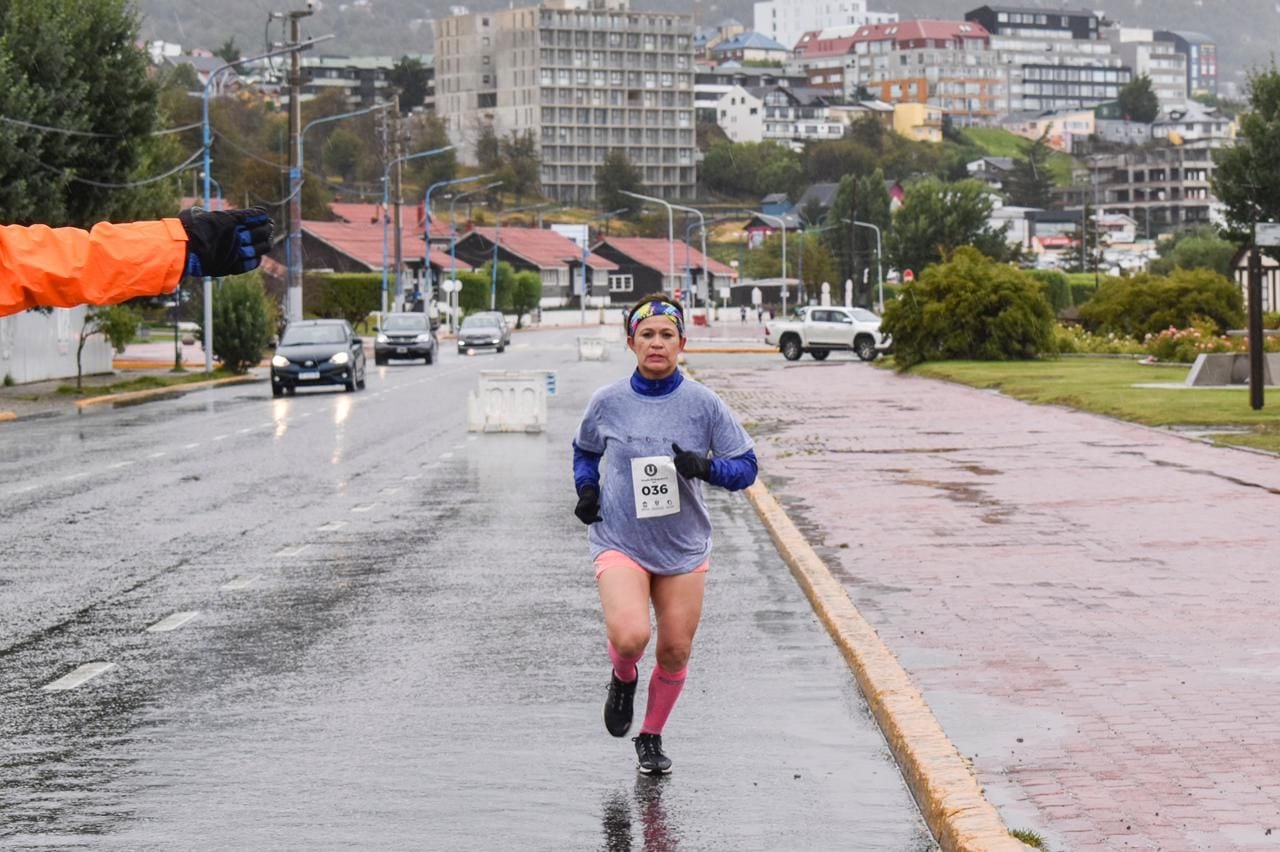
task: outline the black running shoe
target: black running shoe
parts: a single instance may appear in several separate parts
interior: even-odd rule
[[[604,711],[604,719],[607,730],[613,737],[624,737],[632,725],[634,697],[638,679],[629,683],[620,680],[615,673],[611,673],[611,679]]]
[[[637,750],[639,772],[646,775],[657,774],[665,774],[671,771],[672,762],[662,751],[661,735],[643,733],[632,739]]]

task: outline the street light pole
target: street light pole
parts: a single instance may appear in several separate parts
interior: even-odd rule
[[[383,231],[382,295],[381,304],[381,311],[386,314],[388,307],[388,240],[387,229],[388,219],[387,210],[390,202],[389,193],[390,169],[399,163],[420,158],[438,155],[453,149],[452,144],[438,148],[407,155],[396,158],[386,164],[382,180],[383,188],[383,207],[382,211]]]
[[[436,182],[427,187],[424,196],[424,269],[430,270],[430,225],[433,218],[431,208],[431,196],[435,189],[444,187],[482,180],[492,176],[488,174],[474,176]]]
[[[882,260],[881,232],[879,227],[875,224],[854,220],[853,224],[859,226],[870,228],[874,230],[876,238],[877,266],[877,279],[878,291],[879,313],[883,315],[884,311]]]
[[[457,282],[456,273],[456,236],[455,213],[457,200],[471,196],[495,187],[501,185],[503,181],[496,181],[484,186],[455,195],[450,202],[450,243],[451,265],[451,279]],[[454,324],[454,314],[451,306],[450,317],[451,331]]]
[[[667,209],[668,217],[668,247],[669,263],[668,276],[671,280],[673,289],[675,280],[674,271],[675,267],[674,256],[674,232],[673,205],[663,199],[647,196],[621,189],[619,193],[647,202],[661,204]]]
[[[702,212],[695,208],[673,204],[672,207],[688,212],[691,212],[698,216],[701,233],[702,275],[703,285],[708,287],[708,299],[710,299],[710,292],[709,288],[706,252],[706,237],[705,218]],[[696,308],[696,288],[694,288],[694,293],[691,302],[692,306]],[[688,249],[688,234],[686,229],[686,246]]]

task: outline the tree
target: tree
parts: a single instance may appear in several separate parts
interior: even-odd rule
[[[622,192],[643,193],[644,186],[640,169],[631,163],[623,149],[612,149],[606,153],[603,163],[596,171],[596,199],[604,210],[608,211],[635,206],[636,201]]]
[[[259,274],[255,271],[249,274],[226,278],[214,289],[212,301],[213,341],[214,355],[233,373],[243,373],[260,362],[274,329],[274,306],[265,294]],[[206,340],[202,323],[201,339]]]
[[[510,308],[516,284],[516,274],[513,266],[506,261],[498,261],[496,280],[493,274],[492,260],[482,266],[477,272],[483,280],[483,297],[481,310],[487,310],[492,302],[497,310],[504,311]]]
[[[236,45],[234,36],[227,39],[214,53],[215,56],[222,59],[225,63],[233,63],[239,61],[241,57],[241,51]]]
[[[881,330],[893,337],[896,362],[904,369],[925,361],[961,359],[988,360],[1032,359],[1052,350],[1054,314],[1038,283],[1013,266],[994,261],[973,247],[959,247],[947,262],[928,266],[918,281],[904,285],[901,297],[887,306]]]
[[[475,145],[475,154],[480,170],[486,173],[496,173],[500,171],[503,165],[502,161],[501,142],[492,123],[480,123],[477,131]]]
[[[499,149],[502,165],[499,171],[499,176],[503,183],[502,189],[513,194],[518,200],[528,195],[538,195],[540,190],[540,160],[538,142],[531,129],[521,132],[513,131],[500,141]]]
[[[883,172],[878,169],[857,181],[853,220],[879,227],[881,239],[878,247],[875,230],[861,225],[854,227],[851,236],[854,263],[851,278],[854,283],[855,303],[864,306],[872,305],[873,270],[877,273],[883,271],[884,261],[876,252],[885,252],[885,243],[892,225],[892,201],[886,188]]]
[[[1239,242],[1249,240],[1254,224],[1259,221],[1280,221],[1280,72],[1273,63],[1270,69],[1251,75],[1249,85],[1249,112],[1240,118],[1240,127],[1235,145],[1215,151],[1217,169],[1213,179],[1214,194],[1222,201],[1232,238]]]
[[[459,272],[457,277],[461,285],[457,300],[457,305],[464,315],[488,309],[490,298],[490,279],[488,275],[475,271]]]
[[[154,143],[157,85],[149,79],[146,53],[137,47],[139,25],[132,5],[123,0],[27,0],[0,4],[0,115],[28,123],[0,125],[0,218],[5,222],[88,226],[98,221],[114,219],[142,196],[153,207],[157,198],[168,201],[168,213],[176,207],[176,184],[161,180],[161,186],[123,187],[102,184],[129,184],[142,177],[143,159]],[[38,129],[32,125],[71,131],[75,134]]]
[[[420,186],[420,196],[431,184],[454,179],[457,175],[457,159],[455,151],[449,150],[437,155],[410,160],[406,164],[406,177]],[[433,114],[415,116],[411,131],[412,151],[434,150],[451,145],[447,130],[442,118]]]
[[[1120,90],[1118,97],[1118,103],[1121,115],[1127,120],[1142,123],[1152,123],[1159,115],[1159,100],[1154,91],[1150,77],[1144,74],[1134,79]]]
[[[88,340],[95,335],[102,335],[115,352],[122,352],[128,344],[134,340],[141,317],[137,311],[126,305],[115,305],[104,307],[91,307],[87,309],[78,338],[76,356],[77,370],[76,391],[82,390],[82,354]]]
[[[365,145],[361,137],[349,128],[340,127],[333,130],[322,149],[322,157],[326,172],[340,176],[345,183],[353,179]]]
[[[1172,239],[1163,241],[1157,247],[1159,257],[1150,264],[1149,271],[1156,275],[1169,275],[1175,268],[1190,269],[1210,269],[1225,277],[1231,277],[1231,262],[1237,250],[1236,244],[1222,238],[1212,226],[1203,225],[1178,232]]]
[[[795,262],[795,271],[798,276],[803,265],[803,280],[807,296],[813,298],[820,296],[822,283],[831,284],[832,303],[840,303],[843,299],[843,282],[836,277],[836,261],[824,242],[816,235],[802,234],[799,239],[790,243],[789,252],[794,251],[796,255],[794,262],[789,255],[789,263]]]
[[[369,315],[381,307],[382,273],[329,273],[308,278],[316,299],[314,309],[319,316],[327,318],[343,318],[355,328],[365,321]]]
[[[540,305],[542,293],[542,283],[539,274],[528,269],[515,274],[515,282],[511,298],[511,307],[516,316],[516,329],[522,328],[524,315],[531,312]]]
[[[710,191],[741,198],[748,197],[755,199],[774,192],[784,192],[794,198],[804,179],[804,171],[801,155],[786,147],[773,142],[751,143],[714,143],[706,155],[699,170],[704,186]]]
[[[1005,237],[1007,225],[997,229],[991,228],[989,220],[994,204],[984,184],[970,179],[949,184],[932,177],[909,184],[901,209],[895,214],[888,242],[887,252],[900,270],[910,269],[919,274],[929,265],[947,260],[956,249],[962,246],[971,246],[991,258],[1002,259],[1007,252]]]
[[[387,74],[387,80],[399,95],[399,108],[401,112],[407,113],[425,102],[430,78],[430,72],[419,59],[405,55],[401,57]]]
[[[853,175],[845,175],[840,180],[825,220],[826,229],[821,236],[831,252],[837,267],[837,273],[840,281],[851,280],[855,277],[855,253],[852,222],[856,215],[856,201],[855,196],[858,182]]]
[[[1044,132],[1027,150],[1024,157],[1015,159],[1013,169],[1003,185],[1010,205],[1044,209],[1051,206],[1053,198],[1053,178],[1048,166],[1051,150],[1046,140],[1048,132],[1048,127]]]

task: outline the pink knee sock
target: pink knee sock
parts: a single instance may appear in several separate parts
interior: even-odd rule
[[[622,656],[612,643],[608,641],[608,652],[613,665],[613,670],[618,679],[626,683],[635,682],[638,678],[637,663],[641,658],[643,654],[630,658]]]
[[[660,734],[684,685],[687,673],[687,667],[676,673],[669,672],[656,664],[649,683],[646,714],[640,733]]]

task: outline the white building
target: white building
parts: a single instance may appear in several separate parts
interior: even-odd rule
[[[1113,26],[1103,30],[1104,37],[1114,48],[1125,64],[1131,68],[1135,78],[1145,75],[1149,77],[1154,91],[1162,107],[1182,106],[1187,100],[1187,56],[1177,51],[1173,43],[1166,41],[1156,41],[1154,30],[1146,28]]]
[[[830,116],[825,93],[803,88],[780,87],[753,89],[736,86],[720,98],[717,109],[717,122],[733,142],[752,142],[773,141],[798,147],[802,142],[840,139],[847,126],[838,118]]]
[[[76,352],[87,309],[83,306],[69,309],[55,308],[49,313],[30,311],[0,318],[0,378],[7,376],[17,384],[72,377],[77,374]],[[84,375],[111,372],[113,350],[100,334],[87,339],[81,361]]]
[[[792,48],[804,33],[832,28],[896,22],[899,18],[897,13],[869,11],[866,0],[765,0],[754,4],[754,31]]]

